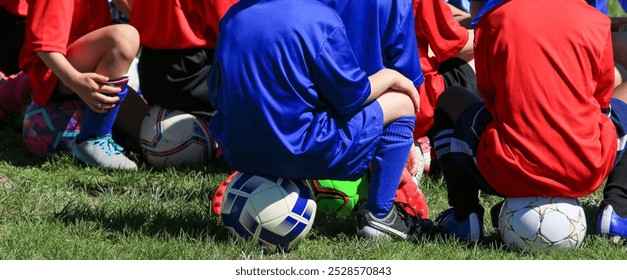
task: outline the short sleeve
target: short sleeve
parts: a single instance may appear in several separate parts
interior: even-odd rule
[[[421,68],[418,47],[415,34],[414,20],[412,10],[412,5],[408,5],[408,9],[405,14],[404,18],[399,23],[395,38],[391,44],[387,46],[385,51],[386,59],[390,61],[388,67],[398,71],[413,82],[415,87],[419,87],[424,81],[424,76]]]
[[[370,94],[370,84],[366,72],[362,70],[357,62],[352,48],[348,40],[344,27],[338,27],[328,36],[319,53],[318,57],[315,62],[315,66],[312,72],[313,82],[320,96],[328,102],[339,115],[350,115],[357,111],[366,100]]]

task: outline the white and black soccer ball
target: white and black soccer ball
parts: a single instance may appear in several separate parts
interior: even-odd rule
[[[314,222],[316,210],[316,203],[309,185],[304,180],[292,180],[284,178],[277,178],[265,177],[240,173],[229,184],[224,195],[221,217],[226,228],[233,237],[260,243],[272,252],[278,249],[287,251],[296,247],[308,234]]]
[[[169,166],[177,167],[184,166],[197,166],[204,165],[210,162],[217,148],[217,144],[212,139],[209,130],[207,121],[200,117],[184,112],[177,110],[163,108],[155,105],[150,108],[141,125],[140,138],[140,143],[143,155],[146,161],[154,167],[161,168]]]
[[[499,214],[499,231],[504,242],[508,248],[523,251],[532,251],[536,250],[547,251],[578,248],[582,243],[586,234],[587,226],[585,214],[577,199],[557,197],[521,197],[517,198],[506,198]]]

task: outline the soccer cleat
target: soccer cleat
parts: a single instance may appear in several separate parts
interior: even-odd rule
[[[429,138],[427,136],[423,136],[416,141],[415,142],[414,146],[418,151],[421,156],[421,162],[420,164],[422,168],[418,173],[421,175],[416,179],[419,179],[424,175],[428,176],[430,171],[431,161],[431,146]]]
[[[417,217],[421,219],[429,219],[428,205],[425,197],[418,184],[417,185],[413,179],[412,181],[412,175],[404,168],[401,178],[396,194],[394,202],[403,206],[405,210],[405,212],[412,216]]]
[[[81,161],[89,166],[104,167],[102,168],[111,169],[137,170],[137,165],[122,153],[123,148],[116,144],[110,135],[106,135],[99,137],[89,139],[80,143],[73,142],[72,147],[72,154]]]
[[[228,186],[236,175],[240,173],[237,171],[235,171],[230,175],[219,185],[218,186],[213,196],[212,200],[211,209],[213,214],[217,216],[221,216],[222,210],[222,205],[224,197],[224,195]]]
[[[405,240],[417,240],[417,225],[413,218],[407,214],[402,206],[395,204],[387,214],[383,217],[379,218],[373,215],[371,211],[365,209],[356,212],[357,220],[357,235],[362,237],[379,238],[399,238]]]
[[[616,242],[620,241],[622,239],[627,239],[627,218],[619,216],[613,209],[612,205],[608,205],[600,212],[597,224],[597,232],[600,234],[606,234],[612,236],[613,241]]]
[[[441,235],[454,237],[463,242],[473,243],[482,240],[483,236],[483,223],[478,214],[476,213],[472,213],[463,221],[458,221],[455,216],[453,208],[449,208],[436,217],[436,227],[435,231]]]

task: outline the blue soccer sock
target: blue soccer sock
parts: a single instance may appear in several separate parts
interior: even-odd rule
[[[124,77],[124,78],[111,83],[111,85],[121,88],[121,91],[116,95],[120,98],[115,107],[104,113],[95,112],[87,106],[84,111],[79,134],[77,135],[76,142],[80,143],[88,139],[107,135],[112,133],[112,128],[121,104],[127,95],[128,89],[127,82],[128,84],[128,78]]]
[[[405,116],[394,121],[385,127],[381,136],[380,141],[371,164],[371,179],[368,191],[368,198],[364,209],[370,210],[376,217],[382,217],[389,212],[393,205],[399,183],[411,148],[413,144],[413,132],[415,124],[415,116]]]

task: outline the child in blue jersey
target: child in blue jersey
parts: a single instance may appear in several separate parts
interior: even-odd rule
[[[242,0],[231,7],[220,23],[218,41],[213,65],[208,76],[210,100],[217,106],[217,112],[210,122],[210,130],[222,149],[224,159],[229,166],[239,171],[255,174],[301,179],[322,179],[357,180],[371,167],[370,191],[388,198],[385,203],[366,206],[372,213],[371,222],[358,230],[358,234],[373,237],[382,236],[411,237],[416,228],[410,219],[393,204],[394,195],[413,142],[412,133],[419,99],[415,83],[394,70],[385,68],[370,75],[363,70],[351,45],[341,18],[332,8],[316,0]]]
[[[414,30],[413,6],[411,0],[319,0],[332,8],[338,13],[344,24],[348,41],[357,43],[351,45],[359,66],[369,75],[374,74],[384,68],[394,69],[414,83],[415,87],[419,87],[424,82],[424,77],[420,64],[419,53]],[[366,202],[365,210],[357,212],[358,220],[358,230],[372,223],[372,218],[377,212],[381,215],[387,213],[395,196],[396,190],[389,188],[370,188],[369,198]],[[417,150],[412,150],[406,166],[410,174],[415,174],[418,170],[418,157]]]

